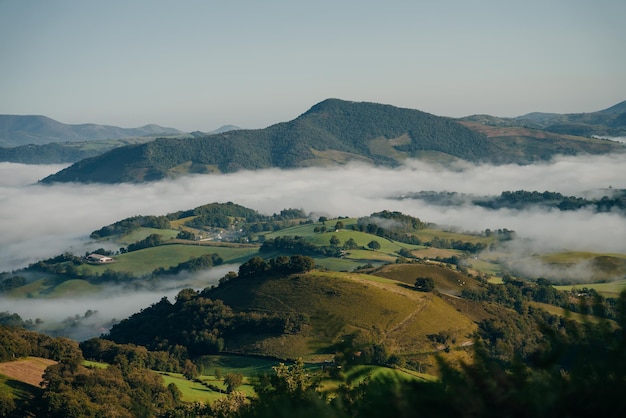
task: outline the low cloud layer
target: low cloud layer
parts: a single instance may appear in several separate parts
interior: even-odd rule
[[[95,185],[61,184],[48,186],[32,184],[38,179],[58,170],[60,166],[32,166],[0,162],[0,228],[3,237],[0,249],[0,271],[16,269],[36,260],[66,251],[82,252],[90,232],[123,218],[135,215],[159,215],[208,203],[232,201],[267,214],[275,213],[285,208],[300,208],[305,211],[333,216],[366,216],[376,211],[395,210],[418,217],[425,221],[458,226],[469,231],[502,228],[514,229],[520,236],[554,248],[626,252],[626,219],[615,214],[597,214],[584,210],[572,212],[534,210],[522,211],[503,210],[490,211],[477,207],[466,206],[442,208],[413,200],[395,200],[390,198],[406,193],[425,190],[451,191],[481,195],[498,194],[506,190],[556,191],[568,195],[578,195],[610,187],[626,189],[626,154],[603,156],[560,157],[546,163],[522,166],[514,165],[490,166],[464,165],[452,170],[413,161],[398,169],[378,168],[357,164],[334,168],[311,168],[285,171],[274,169],[217,176],[213,175],[195,176],[144,184]]]
[[[130,291],[122,286],[112,285],[108,287],[96,296],[86,296],[73,298],[57,299],[40,299],[35,303],[26,303],[21,299],[0,298],[0,312],[6,311],[19,314],[24,320],[33,320],[42,319],[43,323],[39,326],[40,330],[50,333],[63,335],[78,340],[82,340],[97,336],[107,331],[113,323],[128,317],[134,313],[155,303],[166,297],[173,303],[178,292],[184,288],[203,289],[212,285],[217,285],[220,278],[230,271],[237,271],[239,265],[223,265],[212,269],[195,274],[183,274],[167,280],[161,280],[156,288],[148,290],[140,290]]]
[[[595,213],[587,209],[569,212],[542,209],[493,211],[470,205],[447,207],[433,206],[418,200],[395,200],[399,195],[426,190],[458,192],[479,195],[497,195],[506,190],[553,191],[568,195],[601,194],[609,187],[626,189],[626,154],[605,156],[560,157],[546,163],[523,166],[461,165],[452,170],[412,161],[397,169],[379,168],[357,164],[334,168],[312,168],[293,170],[268,170],[220,175],[192,176],[146,184],[95,185],[70,184],[40,185],[35,182],[63,166],[34,166],[0,163],[0,271],[11,271],[38,260],[68,251],[80,254],[101,245],[89,242],[89,234],[103,226],[133,215],[159,215],[195,207],[206,203],[232,201],[268,215],[286,208],[298,208],[317,215],[358,217],[384,210],[400,211],[427,221],[471,231],[505,228],[517,231],[520,253],[527,255],[529,247],[537,252],[567,250],[626,253],[626,218],[614,213]],[[0,298],[0,311],[16,312],[26,319],[43,318],[47,321],[60,321],[92,310],[99,312],[80,321],[67,336],[82,339],[102,333],[112,318],[121,319],[167,296],[171,301],[179,289],[189,285],[199,288],[213,284],[229,270],[237,270],[237,266],[226,266],[198,276],[183,278],[159,289],[129,294],[113,290],[105,297],[64,300],[38,300],[36,304]]]

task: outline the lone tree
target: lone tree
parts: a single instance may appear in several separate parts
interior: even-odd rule
[[[357,243],[353,238],[349,238],[344,244],[344,248],[348,250],[350,250],[358,248],[358,244]]]
[[[192,380],[198,377],[199,373],[197,367],[191,360],[187,359],[186,358],[183,368],[182,372],[184,377],[189,380]]]
[[[340,243],[340,241],[338,237],[334,235],[330,238],[330,245],[333,247],[337,247]]]
[[[243,383],[243,375],[239,373],[227,373],[224,377],[223,381],[227,388],[227,390],[226,388],[227,393],[231,393],[239,386]]]
[[[381,247],[380,243],[374,239],[367,244],[368,248],[369,248],[373,250],[379,250]]]
[[[416,279],[415,286],[416,290],[424,292],[430,292],[434,290],[435,288],[435,284],[433,279],[429,277],[421,277]]]

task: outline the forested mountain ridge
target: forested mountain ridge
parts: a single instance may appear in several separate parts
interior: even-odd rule
[[[0,146],[7,147],[12,147],[30,144],[40,145],[55,142],[76,142],[111,139],[134,137],[176,135],[184,133],[176,129],[152,124],[137,128],[127,128],[89,123],[85,124],[65,124],[45,116],[35,115],[0,115]]]
[[[292,121],[279,123],[264,129],[231,131],[219,134],[186,138],[161,138],[149,143],[115,149],[96,157],[81,161],[43,180],[47,183],[58,182],[91,182],[110,183],[151,181],[193,173],[222,173],[269,168],[292,168],[341,164],[355,160],[383,166],[397,166],[408,158],[434,159],[448,161],[458,159],[474,162],[512,163],[525,163],[548,159],[556,154],[603,153],[624,149],[622,145],[609,141],[569,136],[541,131],[497,132],[485,131],[486,125],[468,123],[415,110],[374,103],[326,99]]]
[[[481,134],[470,130],[451,119],[436,116],[415,110],[371,103],[358,103],[329,99],[314,106],[308,111],[290,122],[279,123],[260,130],[239,130],[210,136],[182,139],[159,139],[149,144],[113,150],[99,157],[82,161],[63,171],[47,178],[43,182],[66,181],[93,182],[129,182],[157,180],[171,175],[191,173],[232,172],[242,169],[287,168],[341,163],[351,160],[359,160],[382,165],[395,166],[405,158],[418,156],[420,151],[435,151],[471,161],[487,160],[499,149]]]

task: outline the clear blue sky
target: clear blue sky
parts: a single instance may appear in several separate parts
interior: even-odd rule
[[[295,117],[329,96],[348,100],[377,102],[418,109],[439,115],[456,116],[485,113],[501,116],[515,116],[534,111],[559,112],[585,112],[603,109],[626,99],[626,0],[515,0],[308,1],[118,0],[96,1],[74,0],[0,0],[0,114],[43,114],[65,123],[99,123],[130,127],[154,123],[186,130],[211,130],[228,123],[247,128],[260,128]]]

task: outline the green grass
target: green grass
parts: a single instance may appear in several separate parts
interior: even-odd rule
[[[183,401],[188,402],[201,402],[210,403],[218,399],[226,396],[225,394],[211,390],[202,384],[185,378],[181,374],[175,373],[156,372],[163,378],[165,387],[171,383],[175,384],[181,392]],[[214,376],[200,375],[198,379],[209,384],[214,385],[221,389],[226,390],[226,386]],[[249,381],[248,377],[244,375],[244,383],[240,386],[236,389],[243,392],[248,396],[253,396],[255,392]]]
[[[558,285],[554,286],[556,289],[568,291],[574,288],[579,289],[585,288],[593,289],[603,296],[608,297],[615,298],[619,297],[620,293],[626,290],[626,279],[616,281],[607,283],[589,283],[585,284],[583,283],[572,285]]]
[[[479,285],[477,281],[468,277],[457,271],[446,267],[439,263],[434,263],[419,263],[392,265],[387,266],[375,273],[377,275],[402,282],[410,286],[414,285],[417,278],[422,277],[433,278],[437,289],[442,292],[456,295],[460,295],[464,289],[477,289]]]
[[[568,318],[581,323],[596,323],[600,322],[601,318],[591,315],[586,315],[574,312],[552,305],[543,303],[535,302],[530,302],[530,305],[538,307],[554,315]]]
[[[134,230],[128,234],[121,236],[115,240],[121,244],[128,245],[142,240],[152,234],[157,234],[162,236],[163,240],[174,239],[180,231],[172,229],[161,229],[141,227]]]
[[[37,387],[0,374],[0,392],[5,393],[11,398],[17,407],[24,406],[24,404],[28,404],[31,400],[40,397],[43,389]],[[28,407],[24,409],[29,409]]]
[[[426,336],[444,329],[454,335],[460,344],[476,328],[470,320],[433,293],[424,293],[413,290],[412,285],[407,285],[390,278],[354,273],[342,273],[330,271],[313,271],[306,274],[257,281],[231,282],[212,290],[207,296],[216,299],[220,299],[237,310],[248,310],[264,312],[296,312],[306,316],[307,321],[301,333],[262,338],[254,341],[245,340],[245,336],[234,337],[225,343],[227,347],[233,347],[243,352],[290,359],[301,357],[306,361],[317,362],[331,358],[335,350],[334,345],[348,336],[357,333],[363,338],[386,343],[395,347],[399,353],[432,351],[432,344]],[[434,267],[443,271],[442,267]]]
[[[7,295],[13,298],[56,298],[77,296],[92,295],[97,294],[103,287],[91,284],[84,280],[77,279],[65,280],[66,277],[50,275],[48,277],[40,279],[21,287],[11,290]]]
[[[93,368],[104,369],[109,367],[109,364],[106,363],[89,360],[85,360],[84,362],[83,360],[83,365],[87,367]]]
[[[214,375],[216,369],[219,369],[223,375],[227,373],[240,373],[245,376],[252,377],[265,373],[272,373],[272,367],[278,365],[278,361],[276,360],[257,357],[230,355],[211,355],[201,357],[197,361],[202,369],[202,374],[207,375]]]
[[[80,268],[86,268],[93,272],[104,272],[107,268],[114,271],[127,272],[137,275],[147,274],[160,267],[169,268],[177,265],[182,262],[207,254],[217,253],[223,258],[225,264],[234,263],[241,263],[258,253],[256,247],[240,247],[197,245],[175,244],[154,247],[115,256],[115,262],[103,265],[86,265]]]

